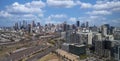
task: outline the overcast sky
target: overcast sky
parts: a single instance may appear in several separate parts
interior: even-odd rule
[[[47,23],[55,23],[53,24],[63,23],[65,21],[70,24],[74,24],[78,20],[82,23],[87,21],[91,24],[89,25],[97,25],[106,24],[106,23],[110,24],[114,26],[120,26],[120,0],[0,0],[0,26],[10,26],[14,24],[15,22],[19,22],[25,20],[29,22],[32,22],[33,20],[37,22],[39,22],[43,25]]]

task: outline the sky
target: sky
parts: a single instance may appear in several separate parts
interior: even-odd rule
[[[39,22],[43,25],[48,23],[59,24],[64,22],[65,21],[69,24],[74,24],[77,22],[75,21],[80,21],[80,23],[84,23],[84,22],[88,21],[91,26],[94,25],[111,24],[109,25],[116,26],[120,26],[120,0],[0,0],[0,26],[10,26],[14,25],[14,23],[18,22],[22,22],[24,20],[28,22],[33,22],[31,21]]]

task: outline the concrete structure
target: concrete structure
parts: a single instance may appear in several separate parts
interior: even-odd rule
[[[81,55],[86,54],[86,46],[84,45],[80,45],[73,44],[69,45],[69,52],[76,55],[80,56]]]
[[[112,48],[111,55],[113,59],[114,57],[114,60],[119,61],[120,61],[120,40],[113,40],[112,43]]]
[[[93,36],[91,32],[89,33],[88,34],[88,44],[91,45],[92,45],[92,40]]]
[[[80,25],[80,21],[76,21],[76,26],[79,27]]]
[[[61,49],[67,51],[68,53],[69,49],[69,45],[71,44],[67,43],[63,43],[61,47]]]

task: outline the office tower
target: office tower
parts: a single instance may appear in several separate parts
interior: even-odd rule
[[[28,24],[28,33],[31,33],[31,24]]]
[[[115,45],[113,49],[114,51],[114,59],[117,61],[119,61],[120,59],[120,43],[119,45]],[[112,53],[113,53],[113,52],[112,51]]]
[[[15,23],[14,29],[16,30],[20,29],[18,27],[18,23]]]
[[[103,36],[105,36],[109,34],[109,24],[105,24],[101,26],[102,28],[102,30],[101,31]]]
[[[89,32],[87,36],[88,38],[88,43],[86,44],[92,45],[92,41],[93,35],[91,31],[90,34]]]
[[[38,21],[37,26],[40,26],[40,22],[39,23]]]
[[[40,26],[40,21],[39,23],[38,21],[37,25],[40,29],[41,24]]]
[[[25,20],[23,20],[23,27],[25,30],[26,25]]]
[[[79,27],[80,26],[80,22],[78,21],[76,21],[76,26]]]
[[[70,25],[67,25],[67,30],[71,29],[70,28]]]
[[[19,29],[21,29],[22,25],[20,21],[19,24]]]
[[[76,29],[76,27],[73,23],[72,25],[72,29]]]
[[[63,31],[67,31],[67,25],[65,21],[63,24]]]
[[[114,32],[114,27],[112,25],[109,30],[109,34],[112,35]]]
[[[106,38],[102,38],[102,35],[98,33],[98,34],[95,35],[93,40],[95,45],[95,51],[96,55],[100,56],[98,57],[104,57],[102,56],[109,58],[111,57],[111,41],[110,40]]]
[[[86,28],[90,27],[89,26],[89,23],[87,21],[86,23]]]
[[[86,46],[82,44],[82,45],[77,44],[79,45],[72,44],[70,45],[69,46],[69,52],[78,56],[86,54]]]
[[[32,28],[36,26],[35,21],[32,21]]]
[[[113,35],[115,40],[120,40],[120,28],[118,27],[117,26],[114,30],[114,34]]]
[[[82,23],[81,26],[83,28],[85,28],[85,23]]]
[[[79,43],[79,36],[75,31],[71,31],[73,32],[71,33],[69,38],[70,38],[69,44],[70,43]]]

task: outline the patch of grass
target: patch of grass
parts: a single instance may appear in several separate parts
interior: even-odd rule
[[[86,59],[88,56],[85,54],[81,55],[80,54],[80,59]]]
[[[55,41],[54,40],[50,40],[49,43],[54,45],[55,43]]]
[[[49,54],[38,60],[39,61],[47,61],[53,59],[59,59],[56,54],[52,53]]]

